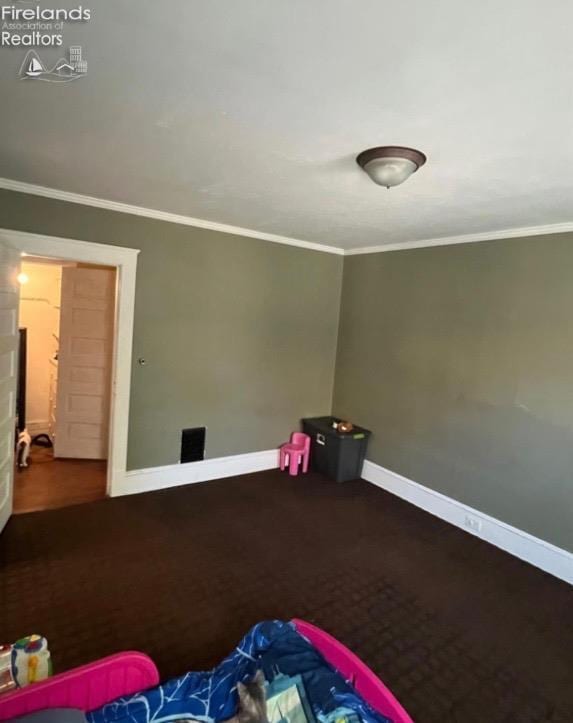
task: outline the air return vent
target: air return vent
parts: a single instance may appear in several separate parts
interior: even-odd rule
[[[180,462],[183,463],[199,461],[204,459],[205,447],[206,427],[200,427],[196,428],[182,429],[181,448]]]

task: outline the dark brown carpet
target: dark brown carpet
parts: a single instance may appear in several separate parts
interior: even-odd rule
[[[189,670],[211,666],[228,652],[251,625],[260,619],[301,617],[323,626],[357,652],[391,687],[418,722],[486,722],[573,721],[573,588],[361,481],[338,485],[314,474],[295,479],[275,471],[14,517],[0,539],[1,587],[0,640],[9,641],[32,631],[47,635],[57,669],[63,670],[124,648],[142,649],[155,659],[164,678]]]

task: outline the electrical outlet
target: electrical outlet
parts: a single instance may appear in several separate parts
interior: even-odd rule
[[[464,525],[474,532],[480,532],[482,528],[482,520],[472,516],[466,515],[464,519]]]

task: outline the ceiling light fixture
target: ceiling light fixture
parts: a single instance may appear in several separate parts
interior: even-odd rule
[[[389,188],[401,184],[423,165],[427,160],[425,155],[421,152],[412,148],[397,146],[384,146],[367,149],[357,156],[356,161],[360,166],[376,184]]]
[[[20,272],[17,276],[17,280],[20,285],[26,284],[29,280],[29,276],[25,273],[24,272]]]

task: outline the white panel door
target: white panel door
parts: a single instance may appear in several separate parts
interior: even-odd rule
[[[109,412],[115,297],[115,271],[111,269],[100,269],[63,267],[62,277],[55,427],[54,452],[56,457],[96,459],[106,459],[108,449]]]
[[[19,288],[17,279],[20,263],[20,254],[8,245],[0,236],[0,531],[3,529],[12,512],[14,457],[15,410],[17,381],[18,321]]]

